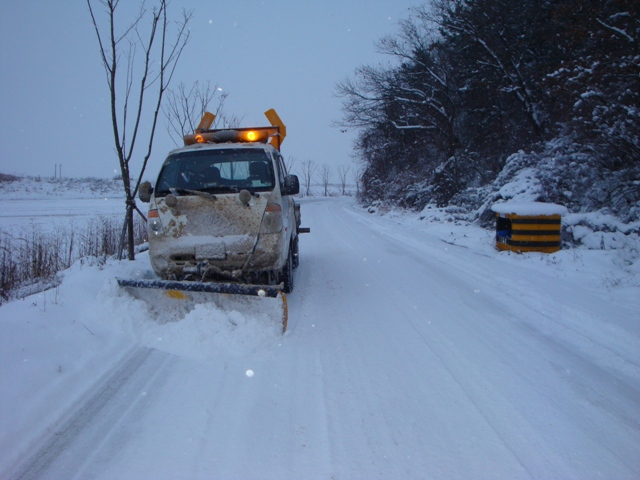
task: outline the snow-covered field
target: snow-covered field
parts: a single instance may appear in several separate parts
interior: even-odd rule
[[[0,230],[11,232],[36,228],[42,231],[50,231],[56,228],[82,228],[93,219],[101,218],[114,219],[123,218],[125,207],[123,190],[118,181],[89,179],[68,179],[32,178],[26,177],[10,182],[0,182],[0,200],[3,204],[0,214]]]
[[[301,238],[301,262],[289,300],[289,328],[285,334],[256,307],[229,312],[210,304],[200,305],[178,322],[157,323],[147,305],[119,289],[114,278],[150,275],[147,254],[139,254],[135,262],[80,260],[65,272],[58,288],[0,306],[0,478],[193,479],[426,479],[640,479],[640,266],[634,244],[625,250],[564,250],[554,254],[512,254],[495,250],[492,233],[470,225],[420,220],[420,215],[368,214],[347,198],[303,198],[303,224],[313,232]]]
[[[75,227],[82,228],[93,219],[119,219],[124,218],[125,204],[123,199],[117,198],[110,198],[98,199],[90,198],[71,202],[64,198],[58,199],[54,198],[46,201],[40,200],[15,200],[10,202],[11,208],[0,210],[0,228],[7,231],[36,228],[43,231],[49,231],[57,227]]]

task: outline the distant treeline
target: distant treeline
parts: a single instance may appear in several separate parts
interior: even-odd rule
[[[640,214],[640,16],[639,0],[433,0],[412,10],[411,17],[401,23],[398,33],[378,41],[379,51],[398,60],[392,64],[357,68],[354,76],[339,83],[336,90],[343,99],[343,126],[359,128],[355,152],[363,164],[360,194],[364,202],[382,201],[399,206],[418,209],[430,204],[445,206],[458,201],[463,192],[490,184],[504,168],[510,155],[520,151],[531,153],[527,168],[544,166],[548,185],[539,200],[560,202],[575,209],[608,208],[617,214],[637,219]]]
[[[19,180],[19,177],[15,176],[16,175],[6,174],[0,173],[0,183],[7,182],[11,182]]]

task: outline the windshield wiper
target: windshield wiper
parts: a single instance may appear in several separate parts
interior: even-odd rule
[[[220,185],[216,186],[207,187],[205,191],[214,191],[218,193],[238,193],[240,190],[240,188],[236,186],[232,185]]]
[[[181,196],[184,194],[190,194],[199,196],[213,200],[215,200],[216,196],[210,193],[204,191],[198,190],[179,188],[171,188],[169,189],[174,195],[179,194],[176,196]]]

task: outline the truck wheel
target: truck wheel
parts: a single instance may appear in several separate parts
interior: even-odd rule
[[[293,276],[293,257],[292,248],[290,247],[289,249],[287,261],[283,269],[281,276],[281,280],[284,285],[284,293],[288,294],[292,292],[294,287]]]
[[[293,243],[293,264],[292,262],[293,269],[297,269],[299,265],[299,241],[298,237],[296,237]]]

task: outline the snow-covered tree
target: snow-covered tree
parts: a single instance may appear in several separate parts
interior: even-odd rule
[[[548,190],[548,195],[575,205],[612,208],[620,212],[639,210],[640,187],[640,3],[632,0],[587,0],[577,3],[570,0],[433,0],[413,10],[410,18],[400,24],[399,32],[378,42],[379,51],[395,61],[386,65],[358,67],[353,77],[337,84],[337,92],[343,99],[343,119],[340,125],[360,130],[354,149],[361,164],[361,198],[366,202],[383,201],[419,209],[429,202],[445,205],[465,189],[487,186],[497,177],[509,157],[518,151],[535,152],[541,168],[575,169],[576,158],[588,166],[589,178],[575,178],[555,170],[544,178],[564,178],[560,194]],[[565,161],[552,161],[544,155],[561,156]],[[598,184],[598,189],[585,189],[583,184]]]

